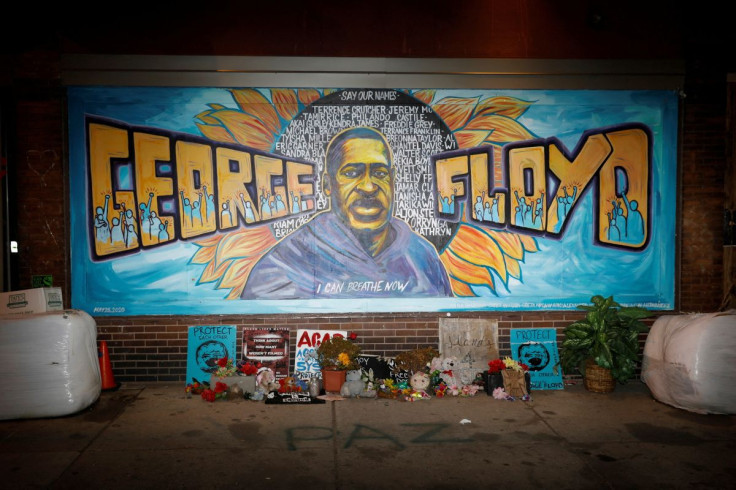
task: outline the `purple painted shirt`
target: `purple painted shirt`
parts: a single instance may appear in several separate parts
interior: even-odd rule
[[[369,255],[350,231],[334,213],[328,211],[319,214],[310,221],[283,239],[261,258],[251,272],[241,298],[246,299],[372,298],[377,297],[444,297],[453,295],[447,274],[434,247],[426,240],[414,232],[402,220],[392,219],[389,223],[393,239],[387,247],[374,257]]]

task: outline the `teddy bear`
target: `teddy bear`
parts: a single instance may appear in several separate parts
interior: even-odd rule
[[[348,397],[359,397],[365,388],[365,383],[362,379],[362,373],[360,369],[356,370],[349,370],[346,374],[346,380],[343,384],[340,391],[341,396]]]
[[[442,358],[440,373],[440,377],[449,388],[455,387],[460,388],[462,385],[459,375],[457,371],[459,368],[457,358],[453,356]]]
[[[258,371],[256,379],[256,389],[261,391],[264,393],[268,393],[279,388],[279,383],[276,383],[275,378],[274,372],[269,368],[265,367],[261,367]]]

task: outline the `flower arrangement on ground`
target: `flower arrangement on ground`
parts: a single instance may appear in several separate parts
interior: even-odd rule
[[[322,369],[343,370],[345,371],[358,369],[359,367],[356,359],[361,350],[359,346],[350,340],[340,336],[333,336],[322,342],[317,348],[317,359]]]
[[[500,358],[489,361],[489,367],[486,378],[486,393],[497,399],[513,399],[518,398],[525,399],[529,399],[530,384],[528,376],[529,367],[507,356],[502,359]]]
[[[221,378],[235,376],[238,371],[232,359],[225,357],[217,360],[217,364],[218,368],[213,374],[215,376]]]
[[[238,374],[247,376],[252,375],[256,375],[258,371],[263,365],[259,362],[254,362],[242,360],[237,363],[237,370]]]
[[[215,400],[227,397],[228,385],[224,383],[220,382],[216,382],[214,389],[206,388],[201,394],[202,399],[210,402],[214,402]]]
[[[400,392],[401,391],[393,380],[389,378],[390,379],[377,380],[377,396],[380,398],[397,398]]]
[[[526,364],[520,363],[507,356],[502,359],[495,359],[488,362],[489,367],[488,374],[496,374],[500,373],[504,370],[509,369],[519,371],[527,372],[529,368]]]
[[[205,382],[199,382],[197,379],[193,378],[193,382],[186,385],[185,390],[188,399],[193,394],[198,395],[202,393],[205,389],[209,389],[209,383]]]
[[[422,372],[429,373],[430,369],[431,361],[439,356],[439,352],[435,349],[431,347],[423,348],[402,352],[395,357],[396,368],[403,371],[407,371],[411,375],[418,372]]]

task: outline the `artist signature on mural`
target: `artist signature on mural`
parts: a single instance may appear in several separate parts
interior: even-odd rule
[[[96,313],[123,313],[126,311],[125,307],[94,307],[93,312]]]

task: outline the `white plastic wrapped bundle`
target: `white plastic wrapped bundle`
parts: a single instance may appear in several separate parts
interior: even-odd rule
[[[663,316],[654,323],[645,344],[641,377],[657,400],[676,407],[699,413],[736,414],[736,309],[721,313]]]
[[[74,413],[87,407],[97,400],[101,391],[101,381],[96,340],[96,323],[92,317],[80,310],[67,310],[41,314],[0,317],[0,420],[60,416]]]

